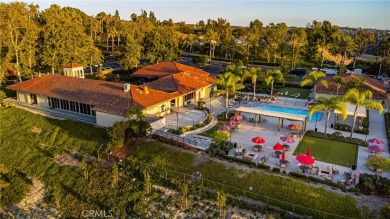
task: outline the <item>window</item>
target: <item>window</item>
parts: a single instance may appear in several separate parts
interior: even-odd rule
[[[163,105],[161,105],[161,112],[162,112],[166,111],[166,107],[165,104]]]

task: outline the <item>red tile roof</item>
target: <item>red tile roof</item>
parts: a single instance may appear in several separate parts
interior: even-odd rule
[[[76,63],[70,62],[66,64],[62,67],[65,68],[72,68],[83,67],[83,65]]]
[[[344,77],[347,83],[355,78],[364,78],[365,80],[364,84],[371,89],[371,90],[373,94],[373,98],[384,99],[382,98],[387,98],[386,91],[383,84],[379,81],[375,79],[352,73],[342,76],[343,77]],[[317,85],[317,93],[326,93],[330,94],[331,93],[336,94],[337,90],[337,87],[331,82],[334,76],[327,76],[326,79],[328,82],[328,86],[327,88],[321,85]],[[339,94],[341,95],[345,93],[345,87],[346,86],[342,85],[339,90]]]
[[[131,85],[131,92],[124,92],[123,83],[111,82],[98,80],[86,79],[49,74],[48,75],[32,79],[18,84],[12,85],[6,88],[14,90],[48,96],[56,98],[93,105],[96,111],[119,115],[124,115],[130,106],[136,106],[142,110],[147,107],[152,106],[158,103],[180,96],[178,92],[171,93],[171,94],[149,88],[149,92],[141,92],[140,86]]]
[[[132,74],[132,76],[143,77],[153,78],[157,77],[158,78],[162,78],[173,74],[180,73],[186,71],[197,72],[197,73],[209,75],[210,74],[200,69],[185,65],[175,62],[162,62],[157,64],[150,66],[145,67],[139,70]]]

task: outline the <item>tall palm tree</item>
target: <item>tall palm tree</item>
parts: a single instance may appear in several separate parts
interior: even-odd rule
[[[258,68],[251,68],[249,72],[249,74],[251,78],[251,82],[253,85],[253,97],[255,97],[255,93],[256,89],[257,78],[261,75],[262,71],[261,73],[261,69],[260,67]]]
[[[302,87],[308,84],[313,84],[314,86],[314,100],[315,102],[316,94],[316,89],[318,84],[322,84],[323,86],[328,87],[328,84],[326,80],[325,81],[326,75],[324,72],[318,71],[314,71],[310,73],[308,74],[310,75],[306,75],[302,78],[304,79],[301,83],[301,85]]]
[[[336,94],[337,96],[339,91],[339,90],[341,87],[341,86],[345,84],[345,78],[344,78],[340,76],[335,76],[331,81],[331,83],[335,85],[337,89]]]
[[[283,75],[280,70],[275,70],[273,71],[269,70],[263,75],[264,79],[265,82],[268,88],[269,84],[271,84],[271,97],[273,94],[273,86],[275,81],[285,82],[284,81]]]
[[[215,48],[219,41],[219,37],[218,33],[212,30],[213,29],[208,29],[206,33],[206,38],[208,42],[210,45],[210,62],[212,57],[213,59],[214,55]]]
[[[354,131],[357,114],[359,106],[363,106],[367,109],[374,109],[378,110],[380,114],[383,112],[383,107],[380,102],[369,101],[372,97],[372,92],[368,90],[363,91],[359,91],[359,90],[355,88],[350,88],[344,95],[343,99],[347,102],[355,105],[354,116],[350,137],[351,139]]]
[[[225,90],[226,98],[226,103],[225,105],[226,109],[226,113],[228,109],[229,97],[229,93],[233,92],[234,93],[237,89],[241,89],[245,87],[240,82],[240,78],[237,76],[229,72],[226,73],[218,75],[218,79],[214,82]]]
[[[342,70],[344,66],[344,63],[348,53],[349,53],[355,50],[356,49],[356,45],[352,37],[351,37],[347,35],[341,35],[341,36],[337,43],[336,44],[338,51],[341,55],[340,70],[340,74],[342,74]]]
[[[191,58],[192,48],[195,43],[197,39],[196,35],[194,34],[188,34],[185,40],[185,44],[190,48],[190,60]]]
[[[325,131],[325,135],[327,134],[327,130],[329,118],[330,116],[330,112],[332,109],[337,110],[341,112],[344,120],[347,118],[346,104],[339,99],[339,97],[330,97],[332,98],[319,97],[316,104],[310,107],[310,108],[308,112],[309,118],[311,118],[314,112],[321,111],[326,111],[327,115],[326,116]]]

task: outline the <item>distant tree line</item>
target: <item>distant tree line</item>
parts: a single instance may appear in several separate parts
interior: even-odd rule
[[[114,15],[101,12],[94,16],[88,16],[79,9],[54,5],[40,12],[38,5],[16,2],[0,3],[0,75],[1,81],[10,73],[17,73],[19,80],[23,77],[30,78],[35,71],[48,70],[53,73],[61,71],[63,65],[72,60],[79,63],[92,65],[103,62],[103,55],[116,55],[126,70],[138,67],[141,58],[147,58],[152,63],[177,60],[182,50],[202,55],[233,62],[239,60],[247,64],[251,63],[279,65],[284,73],[296,67],[313,67],[336,66],[344,73],[347,60],[353,60],[348,67],[352,69],[361,65],[357,58],[369,49],[375,53],[377,58],[374,64],[362,64],[369,72],[377,74],[389,74],[390,68],[390,39],[389,34],[378,36],[371,30],[358,29],[354,34],[345,33],[337,26],[332,24],[328,21],[319,22],[315,21],[303,28],[290,28],[284,23],[272,23],[265,25],[257,19],[250,22],[248,27],[232,27],[226,19],[220,18],[216,20],[199,21],[195,24],[175,23],[171,19],[162,21],[158,20],[153,12],[142,11],[139,15],[133,13],[128,18],[122,19],[117,10]],[[333,55],[334,60],[328,60],[329,55]]]

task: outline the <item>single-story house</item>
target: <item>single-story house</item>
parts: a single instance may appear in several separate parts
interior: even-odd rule
[[[346,74],[342,76],[345,79],[346,83],[347,83],[355,79],[364,79],[364,83],[363,81],[364,86],[368,88],[372,91],[373,95],[373,100],[376,101],[383,101],[387,99],[386,88],[385,90],[384,84],[380,81],[360,74],[350,73],[351,74]],[[317,85],[316,94],[316,98],[321,97],[325,97],[329,98],[331,96],[335,96],[337,92],[337,88],[335,84],[333,82],[332,84],[332,79],[336,76],[328,76],[324,79],[328,82],[328,87],[326,87],[322,85],[321,84]],[[339,90],[338,93],[340,95],[344,95],[346,91],[346,86],[342,85]]]
[[[116,121],[123,121],[125,118],[125,114],[130,106],[134,106],[140,109],[147,117],[156,116],[161,117],[169,113],[174,108],[178,108],[187,104],[204,98],[208,98],[213,86],[214,79],[207,74],[201,73],[197,71],[188,70],[169,74],[154,81],[143,85],[134,85],[127,83],[122,83],[97,80],[68,76],[51,74],[39,77],[17,84],[9,86],[8,88],[17,92],[17,101],[33,104],[49,109],[64,110],[73,113],[91,118],[95,121],[97,125],[105,127],[111,126]],[[152,123],[152,128],[160,128],[165,125],[165,120],[161,119]],[[163,75],[164,69],[160,69],[157,75]]]

